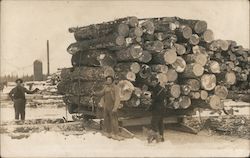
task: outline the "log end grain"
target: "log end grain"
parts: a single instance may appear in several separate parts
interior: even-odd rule
[[[178,76],[178,73],[173,69],[169,69],[167,72],[167,77],[169,82],[173,82],[177,80]]]
[[[191,102],[192,104],[190,97],[186,96],[181,96],[179,100],[179,107],[182,109],[186,109],[191,106]]]
[[[207,102],[210,107],[210,108],[216,110],[224,108],[223,107],[223,105],[221,101],[220,97],[216,96],[217,95],[213,95],[209,97],[208,96]]]
[[[217,85],[214,90],[214,94],[221,98],[222,99],[226,99],[228,94],[228,90],[225,86]]]
[[[203,33],[203,40],[208,43],[211,43],[214,39],[214,35],[212,30],[208,29]]]
[[[176,72],[180,73],[184,71],[186,67],[186,63],[184,59],[182,57],[178,56],[176,60],[172,65],[172,66],[176,71]]]
[[[177,54],[175,49],[169,49],[165,51],[164,55],[164,59],[167,65],[168,64],[173,64],[177,59]]]
[[[206,31],[207,29],[207,22],[205,21],[200,21],[196,22],[196,23],[194,27],[194,31],[198,34],[200,34]]]
[[[126,101],[130,99],[133,92],[135,88],[133,84],[129,81],[125,80],[120,80],[122,81],[119,81],[117,85],[119,88],[120,97],[121,101]]]
[[[170,92],[171,96],[175,98],[179,98],[181,93],[181,89],[180,85],[176,84],[172,85],[170,88]]]
[[[201,90],[200,93],[200,97],[202,100],[206,100],[208,97],[208,92],[205,90]]]
[[[216,76],[213,74],[204,74],[201,78],[201,86],[204,90],[208,90],[209,91],[214,89],[216,85]]]
[[[126,24],[122,23],[118,25],[118,33],[119,35],[124,37],[128,36],[129,32],[129,26]]]

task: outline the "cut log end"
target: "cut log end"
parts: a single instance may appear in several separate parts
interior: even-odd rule
[[[179,98],[181,93],[181,89],[180,85],[176,84],[172,85],[170,88],[170,92],[171,96],[175,98]]]
[[[201,66],[205,66],[207,63],[207,58],[205,54],[198,54],[195,59],[196,63],[200,64]]]
[[[178,56],[176,60],[172,65],[172,66],[176,71],[176,72],[180,73],[184,71],[186,67],[186,63],[184,59],[183,58]]]
[[[189,39],[192,35],[192,29],[188,26],[181,26],[182,30],[182,34],[185,39]]]
[[[214,35],[212,30],[209,29],[207,30],[203,33],[203,40],[208,43],[211,43],[214,39]]]
[[[208,68],[211,73],[215,73],[216,74],[222,72],[220,70],[220,66],[218,62],[216,61],[210,61],[208,64]]]
[[[120,46],[124,45],[126,41],[124,37],[122,36],[118,36],[115,40],[116,44],[119,46]]]
[[[194,29],[194,31],[198,34],[200,34],[206,31],[207,29],[207,22],[205,21],[199,21],[195,24]]]
[[[221,101],[220,97],[216,96],[218,95],[213,95],[209,97],[208,96],[207,103],[209,104],[210,108],[216,110],[224,108],[223,107],[223,105]]]
[[[214,89],[216,85],[216,76],[213,74],[204,74],[201,78],[201,86],[204,90],[208,90],[209,91]]]
[[[206,100],[208,97],[208,92],[205,90],[201,90],[200,93],[200,97],[202,100]]]
[[[177,80],[178,76],[178,73],[173,69],[169,69],[167,72],[167,77],[169,82],[173,82]]]
[[[181,44],[179,44],[175,43],[174,46],[176,49],[176,51],[178,55],[182,55],[186,53],[186,49],[185,46],[184,46]]]
[[[168,64],[172,64],[177,60],[177,56],[176,51],[175,49],[169,49],[167,50],[166,50],[164,55],[164,59],[167,65]]]
[[[190,37],[189,42],[190,44],[194,45],[198,45],[200,41],[199,36],[196,34],[194,34]]]
[[[179,107],[182,109],[186,109],[191,106],[191,99],[187,96],[181,96],[179,100]]]
[[[217,85],[214,90],[214,94],[221,98],[222,99],[226,99],[228,94],[228,90],[225,86]]]
[[[125,80],[120,80],[122,81],[119,81],[117,85],[119,88],[120,97],[121,101],[126,101],[130,99],[133,92],[135,88],[133,84],[129,81]]]
[[[234,72],[232,71],[228,72],[227,72],[225,76],[225,82],[230,85],[234,85],[236,82],[236,76]]]
[[[120,25],[119,23],[118,30],[119,35],[124,37],[128,36],[129,32],[129,26],[127,24],[121,23]]]

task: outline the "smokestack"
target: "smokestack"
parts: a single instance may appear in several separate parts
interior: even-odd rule
[[[47,76],[51,75],[50,74],[50,69],[49,56],[49,40],[47,40]]]

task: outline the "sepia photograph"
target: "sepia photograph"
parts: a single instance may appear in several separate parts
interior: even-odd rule
[[[250,157],[250,11],[250,0],[242,0],[115,0],[0,0],[0,8],[0,42],[0,157],[6,158],[13,157],[21,158],[34,157],[176,157]]]

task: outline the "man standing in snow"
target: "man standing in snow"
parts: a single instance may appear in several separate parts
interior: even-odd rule
[[[21,115],[21,120],[25,120],[25,106],[26,102],[25,93],[30,94],[36,93],[39,89],[37,87],[35,90],[31,91],[22,86],[23,82],[23,80],[21,79],[17,79],[16,82],[17,86],[10,91],[9,95],[11,99],[14,103],[15,115],[15,120],[19,120],[19,115]]]
[[[164,141],[164,125],[163,121],[164,115],[166,108],[165,109],[166,101],[166,95],[167,95],[164,87],[165,85],[161,83],[156,82],[158,81],[153,81],[154,86],[152,90],[153,90],[153,94],[152,99],[153,100],[151,108],[152,114],[151,126],[152,130],[160,135],[160,139],[157,138],[149,138],[149,142],[154,140],[155,139],[156,139],[157,143],[159,141]]]
[[[102,91],[94,93],[94,95],[102,96],[101,103],[101,104],[103,107],[104,111],[103,116],[104,114],[104,130],[107,136],[107,137],[119,140],[122,138],[118,135],[119,133],[118,118],[117,113],[118,107],[120,103],[119,89],[114,83],[114,78],[111,76],[107,76],[106,79],[106,84],[104,87]]]

